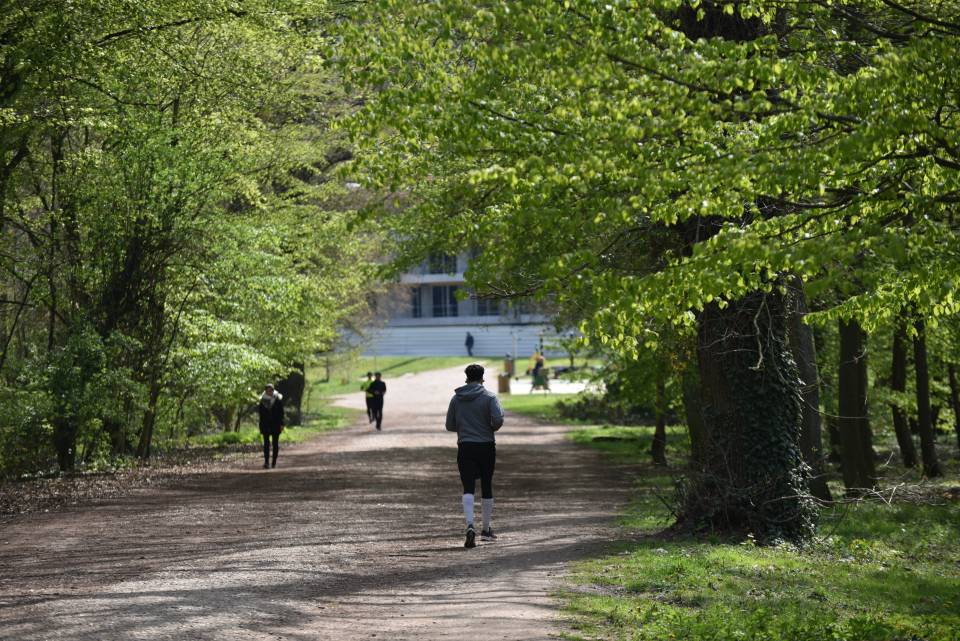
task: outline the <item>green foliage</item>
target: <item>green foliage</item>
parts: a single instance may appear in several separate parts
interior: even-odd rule
[[[380,220],[403,233],[409,253],[462,246],[464,239],[482,251],[467,276],[478,290],[514,296],[537,294],[556,301],[590,339],[630,356],[657,334],[656,324],[694,325],[696,312],[717,300],[722,305],[755,291],[769,291],[779,273],[797,273],[816,291],[839,295],[812,319],[854,315],[869,331],[911,306],[935,321],[957,312],[956,282],[960,267],[952,209],[960,183],[955,141],[956,79],[944,66],[957,52],[960,31],[949,3],[912,9],[877,0],[844,0],[840,2],[562,2],[420,2],[381,0],[367,4],[338,52],[351,81],[369,90],[369,102],[349,125],[365,154],[359,158],[371,184],[408,193],[406,210],[387,212]]]
[[[154,431],[175,435],[208,427],[214,411],[246,405],[264,379],[282,377],[314,352],[331,349],[346,319],[363,322],[373,234],[361,239],[348,228],[350,201],[329,174],[344,155],[342,136],[329,132],[329,120],[343,112],[348,101],[320,68],[318,55],[332,12],[319,0],[256,0],[245,3],[111,0],[102,2],[23,2],[0,19],[0,254],[0,334],[3,338],[0,372],[6,390],[26,385],[31,410],[5,416],[0,432],[46,438],[41,426],[49,423],[61,468],[78,454],[99,452],[105,443],[112,455],[148,454]],[[20,467],[5,450],[0,466]]]

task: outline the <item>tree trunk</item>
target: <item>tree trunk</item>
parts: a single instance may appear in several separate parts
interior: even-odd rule
[[[58,467],[60,471],[65,473],[71,472],[75,469],[77,429],[76,423],[70,418],[61,416],[53,419],[53,441],[57,456]]]
[[[769,293],[754,292],[722,308],[715,304],[708,306],[699,317],[698,356],[706,445],[702,463],[693,472],[679,522],[726,531],[751,532],[761,539],[803,540],[812,533],[817,507],[808,494],[806,467],[798,444],[801,417],[799,381],[786,336],[786,308],[783,296],[775,290]]]
[[[840,344],[840,356],[838,389],[839,411],[838,425],[843,453],[842,468],[845,487],[848,494],[859,495],[875,486],[876,476],[873,457],[872,436],[870,429],[867,405],[867,367],[864,333],[857,322],[841,320],[839,324]]]
[[[917,424],[920,438],[922,463],[924,476],[931,478],[941,476],[942,472],[937,457],[930,405],[929,378],[926,347],[925,322],[921,319],[915,322],[915,327],[917,334],[914,340],[914,358],[918,417]]]
[[[147,409],[144,413],[141,432],[136,454],[138,458],[145,460],[149,458],[152,444],[152,437],[156,421],[158,403],[160,394],[162,388],[159,375],[154,373],[153,379],[150,384]]]
[[[287,418],[287,424],[291,426],[302,425],[302,413],[301,408],[305,387],[305,367],[304,363],[294,363],[294,370],[285,378],[278,382],[276,388],[283,396],[284,407]]]
[[[114,418],[102,418],[103,430],[108,434],[110,445],[111,455],[116,456],[121,456],[127,454],[129,450],[129,445],[126,439],[123,422]]]
[[[800,377],[801,387],[801,425],[799,445],[805,461],[810,469],[810,490],[813,496],[822,501],[828,501],[832,499],[823,469],[822,425],[821,425],[819,379],[816,350],[811,329],[803,320],[808,311],[802,280],[798,277],[792,277],[791,303],[788,316],[790,345]]]
[[[955,431],[958,443],[958,448],[960,448],[960,387],[958,387],[958,382],[955,364],[948,364],[948,373],[951,399],[951,403],[955,419]]]
[[[691,462],[696,469],[704,460],[705,446],[705,428],[702,409],[702,405],[699,394],[700,390],[699,376],[696,362],[686,362],[681,377],[681,382],[683,402],[691,448]]]
[[[828,445],[827,461],[839,466],[842,462],[842,446],[837,418],[839,412],[837,408],[837,385],[831,370],[818,370],[821,386],[821,403],[826,410],[823,417],[823,424],[826,428]],[[828,353],[825,344],[824,329],[818,326],[811,329],[813,334],[815,351],[819,354]]]
[[[895,400],[891,404],[892,415],[894,428],[902,460],[905,467],[911,468],[916,466],[916,453],[907,418],[907,414],[900,403]],[[899,324],[894,333],[892,353],[891,390],[895,393],[904,393],[906,389],[907,372],[906,329],[903,324]]]
[[[221,431],[228,432],[232,430],[234,419],[234,414],[235,408],[232,406],[215,406],[210,411],[217,422]]]
[[[666,455],[665,457],[666,439],[665,427],[666,417],[666,412],[665,375],[662,367],[658,367],[657,370],[655,408],[655,431],[651,447],[651,455],[654,463],[660,465],[667,465]]]

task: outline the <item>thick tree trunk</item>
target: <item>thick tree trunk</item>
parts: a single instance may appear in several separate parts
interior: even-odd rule
[[[768,293],[754,292],[722,309],[715,304],[707,307],[700,316],[698,354],[706,447],[702,462],[694,470],[680,522],[727,531],[748,531],[763,539],[785,538],[797,541],[811,535],[817,507],[808,494],[807,471],[798,443],[801,417],[799,381],[786,336],[786,307],[782,296],[775,291]]]
[[[801,409],[802,415],[799,445],[805,461],[810,469],[810,490],[813,496],[823,501],[828,501],[832,499],[823,469],[822,425],[821,425],[819,379],[816,350],[811,329],[803,320],[808,311],[802,282],[799,277],[792,278],[791,304],[788,316],[790,345],[797,367],[801,383]]]
[[[114,418],[102,418],[103,429],[109,437],[111,453],[114,456],[121,456],[129,453],[129,443],[127,442],[123,422]]]
[[[902,460],[905,467],[911,468],[916,466],[916,451],[907,419],[907,414],[900,403],[895,400],[891,404],[892,415],[894,428]],[[894,333],[892,352],[891,390],[896,393],[904,393],[906,389],[907,372],[906,329],[903,324],[899,324]]]
[[[284,406],[287,418],[287,424],[293,426],[302,425],[302,412],[301,407],[305,389],[305,363],[295,363],[293,371],[288,376],[277,383],[277,390],[283,394]]]
[[[681,377],[681,382],[683,402],[691,448],[691,462],[695,468],[704,461],[704,455],[706,448],[705,440],[706,436],[701,402],[699,394],[700,388],[698,366],[695,362],[686,362]]]
[[[58,417],[53,420],[53,442],[57,457],[58,467],[61,472],[72,472],[75,468],[76,453],[77,427],[74,421],[66,417]]]
[[[958,443],[958,448],[960,448],[960,387],[958,387],[958,381],[955,364],[952,363],[948,365],[948,373],[951,399],[951,403],[955,419],[955,431]]]
[[[867,407],[867,368],[864,333],[857,322],[841,320],[839,325],[840,343],[840,356],[838,389],[839,411],[838,426],[840,434],[843,455],[842,466],[845,487],[848,494],[859,495],[875,486],[876,480],[871,434]]]
[[[651,446],[651,455],[654,463],[660,465],[666,465],[667,463],[665,452],[666,446],[666,435],[665,431],[666,411],[665,376],[662,368],[658,367],[656,383],[655,414],[655,430],[653,440]]]
[[[926,347],[925,324],[922,319],[915,322],[915,327],[917,334],[914,340],[914,359],[918,416],[917,424],[920,438],[922,463],[924,476],[931,478],[941,476],[942,472],[937,457],[930,405],[929,378]]]
[[[221,431],[226,432],[232,431],[234,420],[234,414],[235,408],[232,406],[217,406],[211,409],[211,412],[217,423]]]

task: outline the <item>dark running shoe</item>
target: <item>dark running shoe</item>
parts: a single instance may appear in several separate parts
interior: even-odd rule
[[[481,540],[488,541],[497,541],[497,536],[493,533],[492,528],[489,528],[481,531]]]
[[[475,538],[476,540],[476,534],[473,526],[468,526],[466,533],[466,539],[464,545],[465,548],[474,548],[476,545]]]

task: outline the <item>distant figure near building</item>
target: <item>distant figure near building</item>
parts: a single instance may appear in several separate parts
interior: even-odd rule
[[[381,372],[374,372],[375,380],[369,386],[367,390],[372,396],[370,403],[373,414],[373,418],[376,422],[376,430],[380,432],[383,416],[384,395],[386,394],[386,386],[382,379]]]
[[[281,393],[275,390],[273,384],[267,384],[258,402],[259,429],[263,439],[264,468],[276,467],[279,447],[279,438],[284,426],[284,414],[283,397]],[[272,463],[270,457],[272,444]]]
[[[483,525],[480,539],[492,541],[496,539],[491,526],[493,506],[492,478],[494,473],[496,454],[494,433],[502,427],[504,420],[504,413],[497,397],[493,392],[484,388],[484,368],[478,364],[471,364],[465,370],[466,384],[457,388],[448,408],[445,425],[446,430],[456,432],[458,437],[457,465],[463,488],[462,504],[466,527],[465,548],[475,548],[474,509],[474,499],[476,479],[481,479]]]
[[[470,332],[468,331],[466,335],[465,345],[468,352],[468,356],[472,357],[473,355],[474,338]]]
[[[373,395],[369,390],[370,385],[373,383],[373,373],[368,371],[366,374],[366,381],[362,382],[360,388],[365,394],[365,400],[368,422],[373,422],[374,416],[372,403]]]

